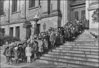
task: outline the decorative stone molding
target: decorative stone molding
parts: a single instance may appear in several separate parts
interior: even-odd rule
[[[92,17],[94,22],[99,22],[99,8],[97,9],[96,9],[93,13]]]
[[[61,17],[61,12],[58,10],[54,10],[50,12],[52,13],[48,14],[48,12],[46,12],[42,13],[42,14],[40,18],[41,19],[50,17],[57,16]]]
[[[91,1],[93,2],[88,5],[90,6],[94,5],[99,4],[99,1],[98,0],[96,1]]]

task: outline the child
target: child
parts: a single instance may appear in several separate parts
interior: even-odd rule
[[[25,49],[25,53],[27,58],[27,63],[30,63],[31,62],[32,50],[32,49],[29,45],[29,43]]]

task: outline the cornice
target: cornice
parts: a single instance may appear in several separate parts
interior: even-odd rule
[[[88,10],[89,11],[95,10],[99,8],[99,7],[89,7]]]
[[[52,13],[48,14],[48,12],[43,12],[40,18],[41,19],[51,17],[57,16],[61,17],[62,16],[60,11],[58,10],[54,10],[50,12]]]
[[[88,5],[90,6],[94,5],[99,4],[99,0],[98,2],[93,2]]]

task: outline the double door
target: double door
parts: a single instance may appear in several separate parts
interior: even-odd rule
[[[74,19],[78,20],[85,19],[85,8],[75,8],[77,9],[73,9],[71,14],[71,18]]]

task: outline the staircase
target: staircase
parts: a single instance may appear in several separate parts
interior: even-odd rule
[[[56,47],[58,48],[51,50],[53,51],[48,52],[48,54],[44,54],[39,60],[36,60],[42,63],[53,64],[55,64],[60,67],[60,66],[65,67],[81,68],[79,67],[84,68],[98,68],[99,66],[99,50],[98,43],[99,41],[95,40],[89,33],[89,32],[86,31],[78,37],[75,41],[71,42],[67,42],[63,45],[59,46],[61,47]]]

